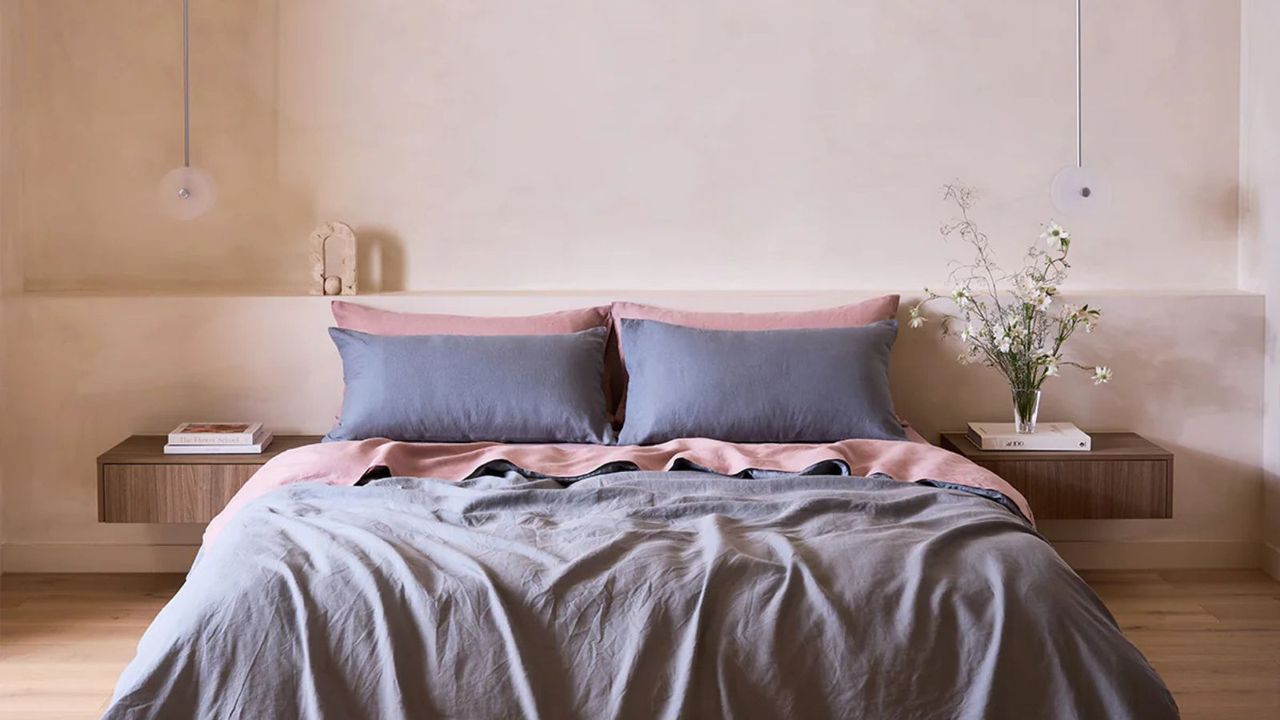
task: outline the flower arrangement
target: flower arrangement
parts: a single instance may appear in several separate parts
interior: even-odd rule
[[[925,299],[910,309],[908,326],[920,329],[928,319],[922,310],[931,303],[948,300],[956,311],[940,316],[943,336],[958,336],[964,347],[958,359],[963,364],[979,362],[1000,371],[1009,381],[1014,402],[1016,424],[1019,432],[1034,432],[1042,383],[1069,367],[1090,371],[1095,385],[1107,383],[1113,376],[1109,367],[1086,365],[1063,358],[1063,346],[1079,328],[1092,333],[1102,313],[1096,308],[1055,303],[1059,286],[1066,278],[1071,237],[1067,230],[1052,221],[1046,226],[1040,242],[1030,246],[1022,268],[1007,273],[994,261],[988,240],[968,213],[975,203],[975,193],[969,188],[948,184],[944,198],[958,206],[959,218],[940,227],[944,238],[958,237],[972,247],[976,255],[971,263],[952,262],[948,281],[955,288],[945,295],[925,289]]]

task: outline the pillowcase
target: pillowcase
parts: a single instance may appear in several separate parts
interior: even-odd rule
[[[900,295],[891,294],[844,306],[813,310],[765,313],[705,312],[689,312],[630,302],[614,302],[611,307],[611,313],[615,320],[630,319],[654,320],[698,329],[750,331],[790,329],[812,329],[861,326],[895,318],[900,304]]]
[[[346,386],[341,417],[325,440],[356,440],[376,437],[415,442],[469,442],[473,441],[595,443],[607,443],[612,437],[602,383],[604,346],[607,328],[598,327],[571,334],[486,336],[442,335],[383,336],[336,328],[328,329],[341,355]]]
[[[736,442],[815,443],[857,438],[905,441],[905,433],[894,413],[888,382],[889,355],[897,333],[897,321],[881,321],[864,327],[757,331],[724,331],[689,328],[650,320],[623,319],[619,323],[620,340],[630,378],[627,394],[627,415],[619,440],[620,444],[653,444],[684,437],[703,437]]]
[[[596,327],[609,327],[609,306],[601,306],[568,310],[528,316],[475,316],[391,311],[339,300],[331,301],[331,310],[337,327],[378,335],[456,335],[479,336],[506,335],[546,335],[574,333]],[[612,385],[613,375],[606,372],[601,382],[611,416],[616,406],[612,399],[615,395]]]
[[[577,309],[530,316],[495,317],[395,312],[343,301],[332,301],[331,308],[336,325],[340,328],[381,335],[462,335],[477,336],[500,335],[544,335],[573,333],[595,327],[606,327],[609,323],[609,308],[605,306]]]
[[[710,330],[760,331],[765,330],[836,328],[862,326],[877,322],[896,319],[901,297],[895,293],[853,304],[813,310],[763,313],[709,312],[690,312],[631,302],[614,302],[609,310],[615,324],[623,319],[655,320],[682,326]],[[610,393],[610,401],[618,422],[624,420],[627,373],[616,339],[608,345],[606,359],[607,389]]]

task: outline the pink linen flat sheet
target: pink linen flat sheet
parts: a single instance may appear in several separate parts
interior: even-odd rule
[[[908,428],[914,442],[871,440],[848,440],[826,444],[739,444],[701,438],[687,438],[650,446],[617,446],[569,444],[437,443],[408,443],[379,439],[324,443],[289,450],[275,457],[254,474],[206,529],[203,542],[210,545],[233,516],[247,503],[279,487],[302,482],[315,482],[333,485],[354,485],[371,467],[387,466],[393,475],[459,481],[469,476],[477,467],[500,460],[547,476],[568,477],[585,474],[612,462],[631,462],[643,471],[666,471],[680,458],[728,476],[752,468],[796,472],[822,461],[843,460],[857,477],[880,473],[904,483],[927,479],[998,491],[1011,499],[1028,519],[1035,521],[1026,499],[1002,478],[958,455],[931,445]]]

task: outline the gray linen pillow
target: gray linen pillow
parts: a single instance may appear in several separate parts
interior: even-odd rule
[[[682,437],[701,437],[740,442],[819,443],[855,438],[905,440],[905,433],[895,415],[888,383],[889,354],[897,334],[897,322],[890,320],[853,328],[754,331],[701,330],[649,320],[621,319],[618,332],[630,381],[626,401],[627,413],[619,444],[655,444]]]
[[[375,437],[418,442],[468,442],[472,441],[606,443],[612,436],[602,384],[604,348],[607,328],[600,327],[570,334],[535,336],[472,336],[450,335],[383,336],[330,327],[329,332],[341,355],[346,386],[341,417],[325,440],[355,440]]]

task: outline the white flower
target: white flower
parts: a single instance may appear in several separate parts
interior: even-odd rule
[[[1059,252],[1065,252],[1070,243],[1070,233],[1055,222],[1051,222],[1046,228],[1045,232],[1041,236],[1052,250]]]
[[[1046,377],[1052,377],[1060,375],[1059,359],[1050,348],[1042,346],[1035,349],[1032,354],[1034,360],[1044,365]]]
[[[1083,368],[1097,385],[1111,381],[1112,369],[1064,360],[1063,346],[1077,331],[1092,332],[1099,319],[1099,310],[1060,295],[1060,287],[1068,280],[1071,233],[1052,220],[1042,225],[1040,239],[1031,241],[1019,267],[1002,268],[993,260],[987,238],[967,216],[973,195],[962,188],[947,186],[947,198],[958,205],[965,218],[942,226],[942,235],[965,241],[977,254],[970,263],[952,262],[946,291],[925,290],[925,297],[909,308],[906,326],[922,328],[936,319],[947,342],[960,341],[958,362],[965,365],[984,365],[1021,380],[1037,381],[1065,374],[1067,366]],[[950,300],[947,310],[925,316],[923,306],[934,300]]]
[[[921,313],[921,309],[919,305],[917,305],[910,308],[909,313],[910,320],[908,324],[910,328],[919,328],[923,326],[927,320]]]

